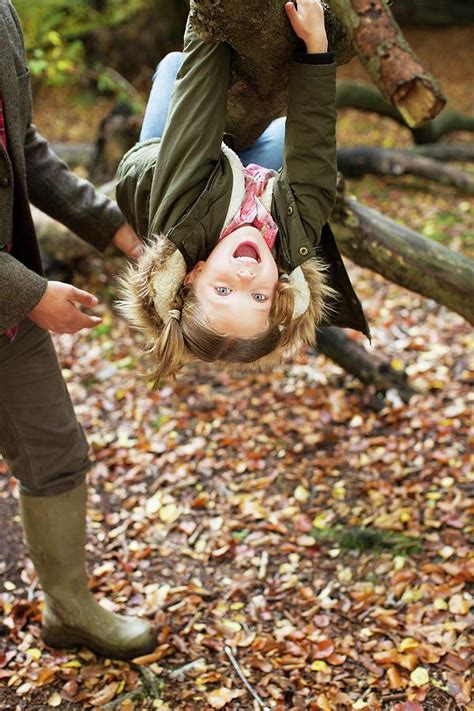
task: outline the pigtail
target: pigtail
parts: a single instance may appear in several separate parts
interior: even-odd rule
[[[178,309],[171,309],[168,313],[169,317],[164,327],[156,338],[153,349],[152,354],[154,362],[154,366],[148,375],[156,390],[160,381],[168,377],[173,377],[180,369],[186,361],[186,349],[181,324],[181,311]]]
[[[292,331],[293,313],[295,301],[294,289],[290,283],[288,274],[282,273],[277,283],[276,287],[271,315],[271,320],[280,330],[280,340],[279,347],[285,347],[290,343],[292,335]]]

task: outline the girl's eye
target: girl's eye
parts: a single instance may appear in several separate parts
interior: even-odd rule
[[[260,302],[264,302],[268,300],[268,298],[266,295],[259,293],[253,294],[254,301]]]
[[[230,293],[230,289],[228,287],[220,286],[216,286],[215,289],[216,293],[222,296],[225,296],[229,294]]]

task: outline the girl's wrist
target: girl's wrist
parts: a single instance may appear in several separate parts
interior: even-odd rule
[[[324,53],[328,51],[328,44],[327,35],[324,29],[321,33],[315,34],[305,39],[305,43],[307,52],[312,54],[315,53]]]

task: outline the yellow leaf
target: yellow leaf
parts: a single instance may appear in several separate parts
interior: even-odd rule
[[[409,637],[407,637],[402,640],[398,647],[398,652],[403,652],[410,649],[413,649],[419,646],[419,642],[413,638]]]
[[[304,487],[302,485],[298,485],[300,486],[297,486],[294,492],[294,498],[298,501],[302,502],[307,501],[310,495],[309,491]]]
[[[436,598],[434,601],[433,605],[435,609],[440,610],[447,610],[448,608],[448,603],[442,598]]]
[[[449,610],[452,614],[461,615],[467,615],[469,612],[472,602],[472,601],[463,596],[461,593],[457,593],[450,598],[449,603]]]
[[[224,687],[222,687],[206,694],[207,701],[213,709],[221,709],[229,703],[235,698],[234,693],[230,690]]]
[[[53,692],[49,698],[48,701],[48,706],[53,707],[58,707],[62,704],[62,699],[58,692]]]
[[[414,686],[419,687],[423,686],[429,682],[429,676],[428,672],[425,668],[421,667],[417,667],[411,672],[410,677],[411,681]]]
[[[39,660],[41,657],[41,652],[39,649],[35,648],[29,648],[26,652],[28,656],[35,660]]]
[[[162,522],[167,523],[172,523],[178,519],[181,512],[175,504],[169,504],[162,507],[159,511],[159,517]]]
[[[321,513],[323,514],[319,514],[313,519],[312,523],[313,527],[320,529],[323,529],[327,527],[327,514],[325,513]]]
[[[368,705],[363,699],[359,699],[353,704],[352,708],[355,709],[364,709],[368,707]]]
[[[347,567],[345,567],[340,570],[337,575],[338,579],[340,583],[347,583],[351,582],[353,576],[351,568]]]
[[[69,668],[79,668],[82,666],[80,661],[78,660],[72,660],[61,665],[62,667]]]
[[[224,619],[222,623],[229,631],[234,632],[238,632],[242,629],[241,625],[237,622],[230,620]]]
[[[330,668],[328,664],[322,660],[315,660],[311,665],[311,670],[313,671],[317,671],[326,672],[330,671]]]
[[[159,511],[162,505],[162,493],[158,491],[158,493],[149,498],[146,503],[145,509],[147,516],[151,517]]]

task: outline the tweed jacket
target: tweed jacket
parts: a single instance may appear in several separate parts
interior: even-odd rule
[[[125,219],[114,202],[96,192],[91,184],[75,176],[51,150],[46,141],[36,130],[32,122],[32,106],[29,74],[19,19],[12,4],[7,0],[0,0],[0,90],[3,100],[7,132],[8,152],[0,145],[0,335],[22,320],[40,300],[47,286],[47,280],[43,277],[39,250],[29,204],[30,200],[37,207],[65,225],[83,239],[102,252]],[[13,251],[10,255],[6,249],[11,236],[13,236]]]
[[[184,44],[184,59],[173,90],[166,126],[162,137],[139,143],[125,155],[118,169],[117,200],[127,219],[144,240],[158,234],[165,235],[179,250],[189,271],[197,261],[206,259],[243,198],[243,169],[239,159],[222,142],[225,127],[231,56],[231,47],[225,43],[214,44],[202,42],[188,20]],[[272,182],[269,208],[278,227],[278,235],[274,250],[277,263],[290,274],[311,257],[319,257],[327,267],[329,284],[339,295],[331,310],[330,324],[353,327],[369,336],[368,326],[359,300],[352,286],[327,221],[333,208],[336,194],[335,88],[336,68],[335,63],[319,65],[294,62],[290,66],[288,112],[286,127],[284,166]]]

